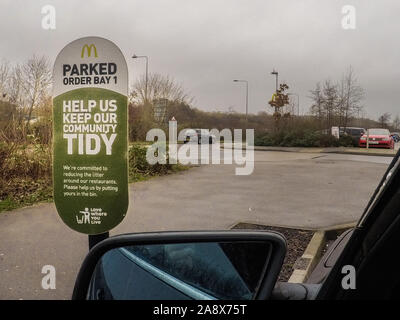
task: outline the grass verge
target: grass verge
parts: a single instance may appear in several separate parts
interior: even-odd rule
[[[53,202],[53,190],[52,186],[51,169],[41,177],[32,177],[25,173],[19,177],[18,173],[22,170],[13,170],[14,174],[0,177],[0,212],[8,211],[42,202]],[[146,151],[145,144],[134,144],[129,150],[129,183],[144,181],[157,176],[163,176],[187,170],[191,167],[178,164],[168,164],[170,163],[150,165],[146,159]],[[7,165],[14,167],[23,166],[24,158],[16,162],[16,157],[9,156],[9,161],[12,165],[7,163],[3,168],[9,173],[11,168],[7,169]]]

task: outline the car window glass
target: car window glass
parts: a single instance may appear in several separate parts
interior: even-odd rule
[[[268,244],[261,243],[257,246],[252,242],[250,246],[246,243],[232,245],[229,243],[194,243],[192,244],[177,244],[154,246],[155,245],[127,247],[127,249],[139,257],[149,262],[153,265],[181,280],[195,287],[210,293],[221,299],[251,299],[257,290],[259,285],[260,276],[263,272],[270,249]]]
[[[91,282],[91,290],[92,295],[87,298],[94,300],[134,300],[139,299],[144,300],[148,299],[186,300],[191,298],[180,291],[170,286],[164,282],[152,276],[145,270],[133,263],[119,250],[111,250],[104,255],[97,266]],[[135,290],[130,289],[135,286]]]

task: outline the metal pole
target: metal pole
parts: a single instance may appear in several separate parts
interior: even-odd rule
[[[248,81],[246,81],[246,120],[248,116]]]
[[[237,82],[245,82],[246,84],[246,120],[248,116],[248,81],[246,80],[238,80],[236,79],[232,81]]]
[[[148,56],[138,56],[135,54],[131,57],[134,59],[141,58],[145,58],[146,60],[146,67],[145,84],[145,104],[147,103],[148,97]]]
[[[146,60],[146,77],[145,92],[145,100],[147,104],[148,96],[148,58],[149,57],[145,56]]]
[[[274,70],[270,73],[276,76],[276,92],[275,92],[277,95],[278,87],[278,72],[273,69]],[[279,112],[278,111],[278,107],[275,106],[275,113]]]
[[[297,114],[299,117],[300,113],[300,109],[299,108],[300,108],[299,101],[299,96],[297,93],[298,106],[297,110],[298,109],[297,112],[298,110]]]
[[[298,117],[300,115],[299,108],[299,94],[295,93],[288,93],[288,95],[293,95],[297,96],[297,113]]]

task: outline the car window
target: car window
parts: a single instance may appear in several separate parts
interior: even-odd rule
[[[159,279],[150,275],[149,273],[138,265],[133,263],[119,250],[111,250],[104,255],[97,266],[91,282],[91,289],[92,295],[89,299],[94,300],[155,300],[159,299],[170,300],[186,300],[193,299]],[[136,290],[131,290],[133,286]]]
[[[128,250],[146,261],[177,278],[199,289],[212,294],[221,299],[251,299],[257,291],[261,274],[266,263],[266,258],[270,249],[268,245],[261,243],[256,247],[254,243],[248,244],[244,243],[240,244],[220,243],[211,244],[207,243],[194,243],[188,244],[154,245],[127,247]],[[253,261],[249,270],[249,265],[240,261]]]
[[[390,135],[389,131],[385,129],[370,129],[369,132],[370,135]]]

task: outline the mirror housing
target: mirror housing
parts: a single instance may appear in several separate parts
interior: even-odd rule
[[[184,232],[166,232],[148,233],[128,234],[115,236],[102,241],[92,248],[84,260],[76,280],[72,300],[81,300],[90,299],[93,294],[90,290],[93,286],[93,278],[102,262],[103,257],[112,256],[116,248],[119,255],[129,253],[127,249],[133,249],[133,264],[143,267],[139,261],[163,274],[162,270],[141,259],[136,253],[138,248],[156,247],[161,248],[189,246],[202,249],[203,264],[211,263],[215,258],[207,246],[218,247],[220,252],[227,253],[220,249],[220,245],[230,247],[230,257],[234,258],[237,251],[231,249],[244,244],[250,245],[254,243],[268,248],[262,270],[256,275],[259,279],[254,294],[251,298],[264,300],[269,298],[277,280],[286,252],[286,241],[281,234],[269,231],[233,231],[206,231]],[[181,280],[179,274],[172,275],[163,273],[181,285],[189,287],[195,291],[199,291],[199,295],[191,295],[191,299],[207,299],[207,294],[202,295],[201,291],[186,283],[186,279]],[[204,290],[217,299],[230,299],[223,296],[213,295],[212,290]],[[235,259],[251,266],[253,261],[244,261],[239,258]],[[208,272],[215,269],[211,268],[203,268]],[[205,276],[215,276],[213,272]],[[184,257],[188,257],[183,249]],[[125,277],[119,273],[119,277]],[[217,278],[221,283],[221,277]],[[157,278],[163,280],[162,276]],[[189,258],[193,259],[194,255]]]

